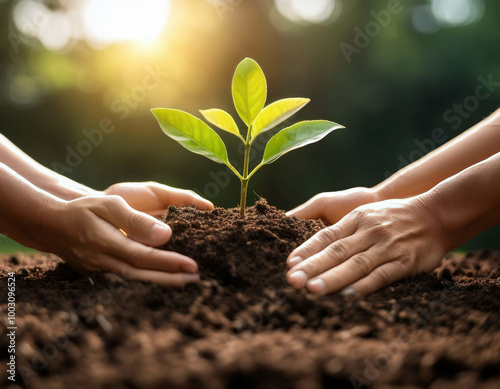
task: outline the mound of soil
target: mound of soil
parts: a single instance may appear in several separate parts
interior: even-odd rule
[[[239,209],[228,209],[218,208],[211,212],[201,211],[194,208],[170,206],[166,216],[159,218],[171,226],[173,233],[172,238],[162,249],[179,252],[197,260],[202,279],[214,280],[216,284],[224,287],[231,293],[241,292],[247,295],[260,295],[265,288],[283,289],[286,285],[285,273],[286,265],[285,260],[291,251],[325,226],[319,221],[308,220],[286,217],[282,211],[268,205],[265,199],[261,199],[254,206],[249,208],[244,219],[240,217]]]
[[[0,386],[10,388],[24,387],[39,388],[311,388],[500,388],[500,254],[484,250],[472,253],[447,255],[439,269],[410,281],[402,281],[362,299],[348,298],[339,295],[315,296],[289,288],[284,279],[285,259],[290,251],[323,227],[318,221],[291,219],[262,200],[248,210],[248,217],[242,221],[236,209],[205,212],[186,207],[171,207],[165,217],[175,233],[164,249],[174,250],[197,259],[203,280],[182,290],[168,290],[155,285],[96,274],[82,278],[56,256],[41,254],[0,256],[0,289],[2,313],[2,334],[7,333],[6,320],[7,272],[16,272],[16,383],[8,382],[6,368],[0,369]],[[5,368],[8,356],[8,337],[0,336],[0,361]]]

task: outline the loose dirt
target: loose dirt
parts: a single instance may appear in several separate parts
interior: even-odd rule
[[[0,255],[1,334],[7,334],[7,272],[16,272],[16,383],[7,380],[8,337],[0,335],[0,386],[10,388],[24,387],[37,388],[304,388],[499,388],[500,382],[500,254],[486,250],[463,254],[449,254],[434,272],[400,282],[362,299],[343,297],[339,295],[317,296],[293,290],[284,282],[285,260],[290,251],[324,226],[320,222],[286,217],[284,213],[260,201],[249,209],[246,220],[240,219],[237,209],[206,212],[187,207],[169,209],[165,219],[173,228],[173,238],[163,249],[179,251],[198,261],[202,281],[183,290],[168,290],[155,285],[114,278],[110,280],[101,274],[81,277],[57,257],[44,254]]]

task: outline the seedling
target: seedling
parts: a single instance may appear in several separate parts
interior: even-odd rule
[[[164,108],[155,108],[151,110],[166,135],[175,140],[191,152],[205,156],[215,162],[226,165],[241,180],[241,188],[240,211],[241,217],[245,217],[245,212],[248,182],[258,169],[275,161],[284,154],[290,151],[318,141],[334,130],[344,127],[336,123],[323,120],[303,121],[281,130],[269,139],[266,145],[263,155],[262,161],[249,172],[249,157],[252,144],[258,136],[280,124],[307,104],[310,100],[306,98],[288,98],[279,100],[264,107],[267,95],[267,86],[264,73],[256,61],[247,58],[238,64],[232,80],[232,95],[235,107],[238,114],[247,127],[245,138],[241,134],[235,121],[230,114],[220,109],[199,110],[207,121],[222,130],[237,136],[245,145],[243,169],[241,173],[230,163],[225,145],[217,133],[200,119],[190,114],[180,110]]]

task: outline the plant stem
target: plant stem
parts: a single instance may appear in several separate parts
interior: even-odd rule
[[[247,133],[245,144],[244,163],[242,176],[241,183],[241,187],[240,210],[240,216],[245,219],[246,198],[247,194],[247,190],[249,178],[248,179],[249,161],[249,157],[251,146],[250,139],[251,127],[249,127]]]
[[[248,179],[245,179],[241,180],[241,190],[240,209],[240,214],[241,218],[245,218],[246,200],[248,183]]]

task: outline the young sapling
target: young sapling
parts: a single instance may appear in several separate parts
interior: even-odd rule
[[[266,145],[261,162],[250,171],[249,162],[250,151],[253,143],[258,136],[270,130],[287,119],[307,104],[310,100],[306,98],[285,98],[272,103],[264,107],[267,96],[267,83],[263,72],[257,62],[247,57],[237,65],[232,82],[232,96],[237,113],[247,127],[246,133],[243,137],[233,117],[228,113],[220,109],[199,110],[207,121],[217,127],[238,137],[245,145],[243,169],[241,173],[230,163],[225,145],[219,135],[210,127],[200,119],[184,111],[166,108],[157,108],[151,109],[164,133],[192,152],[206,157],[217,163],[224,164],[238,177],[241,182],[240,215],[245,218],[245,213],[248,182],[258,169],[264,165],[272,163],[284,154],[290,151],[318,141],[334,130],[345,127],[334,122],[323,120],[302,121],[283,129],[270,138]]]

